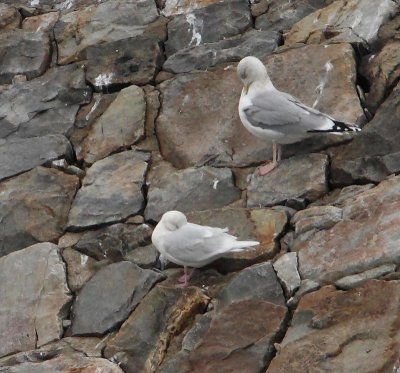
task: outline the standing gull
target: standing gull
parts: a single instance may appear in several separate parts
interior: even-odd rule
[[[360,130],[358,127],[338,121],[328,115],[307,106],[294,97],[278,90],[274,87],[262,62],[257,57],[249,56],[242,59],[238,65],[237,70],[238,75],[244,85],[239,102],[239,116],[244,126],[249,132],[258,137],[273,142],[273,161],[259,168],[259,172],[262,176],[273,170],[281,159],[281,144],[289,144],[297,142],[310,136],[314,133],[340,133]]]
[[[152,236],[152,242],[160,253],[163,258],[176,264],[184,266],[184,274],[179,280],[182,284],[178,287],[186,287],[193,272],[188,276],[187,267],[199,268],[206,265],[230,252],[240,252],[251,246],[255,246],[260,243],[256,241],[237,241],[236,237],[225,233],[229,230],[213,227],[203,226],[187,222],[186,216],[182,213],[178,211],[169,211],[164,214],[154,230]]]

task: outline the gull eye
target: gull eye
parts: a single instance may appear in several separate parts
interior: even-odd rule
[[[239,72],[239,77],[243,80],[245,80],[247,77],[247,69],[244,69]]]

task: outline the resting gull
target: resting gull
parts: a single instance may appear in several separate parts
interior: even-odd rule
[[[188,222],[186,216],[182,213],[178,211],[169,211],[164,214],[154,230],[152,236],[152,242],[160,253],[163,258],[176,264],[184,266],[184,274],[179,280],[182,284],[178,287],[186,287],[193,272],[188,276],[187,267],[200,268],[223,256],[228,253],[242,251],[249,247],[260,244],[256,241],[237,241],[236,237],[229,234],[227,228],[223,229],[219,228],[199,225]]]
[[[278,90],[274,87],[262,62],[257,57],[249,56],[242,59],[238,65],[237,70],[238,75],[244,85],[239,102],[239,115],[244,126],[249,132],[258,137],[273,142],[273,161],[259,168],[259,172],[262,176],[273,170],[281,159],[281,144],[289,144],[297,142],[315,133],[340,133],[361,130],[356,126],[338,121],[328,115],[307,106],[294,97]]]

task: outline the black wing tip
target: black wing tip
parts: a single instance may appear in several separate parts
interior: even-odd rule
[[[361,128],[357,127],[357,126],[344,123],[345,122],[334,121],[334,122],[333,126],[329,129],[325,130],[313,130],[307,131],[312,133],[315,132],[319,133],[322,132],[328,132],[333,133],[338,132],[342,133],[343,132],[357,132],[361,131]]]

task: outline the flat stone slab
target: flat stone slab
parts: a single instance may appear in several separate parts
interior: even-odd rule
[[[0,219],[1,223],[0,236],[0,256],[6,255],[14,251],[19,250],[38,242],[55,241],[63,234],[67,221],[68,215],[75,193],[79,186],[79,178],[53,169],[38,167],[30,171],[0,183]]]
[[[0,289],[2,306],[0,310],[0,337],[2,341],[0,348],[0,357],[17,352],[29,350],[61,338],[63,332],[62,321],[67,315],[69,311],[67,306],[71,299],[66,279],[65,266],[62,260],[57,246],[50,243],[40,243],[0,258]]]
[[[51,135],[47,136],[23,139],[7,140],[0,140],[0,180],[13,176],[56,159],[63,158],[72,159],[72,149],[68,140],[63,135]]]
[[[73,307],[73,312],[72,335],[101,335],[111,330],[116,328],[125,321],[130,314],[155,284],[165,277],[159,273],[149,270],[142,269],[130,262],[124,261],[111,264],[99,270],[84,286],[75,300]]]
[[[85,177],[72,205],[69,215],[67,229],[74,230],[94,226],[101,224],[121,221],[131,215],[133,215],[140,211],[144,202],[144,198],[142,192],[142,187],[147,167],[148,156],[135,151],[126,151],[121,153],[117,153],[95,163],[88,169]]]
[[[365,372],[394,371],[398,365],[399,333],[397,328],[400,300],[400,283],[393,281],[388,282],[372,280],[361,286],[349,291],[338,291],[332,286],[327,286],[315,292],[305,295],[301,300],[295,312],[289,328],[280,346],[279,351],[267,369],[267,373],[284,372],[317,371],[332,372],[344,371],[355,372]]]

